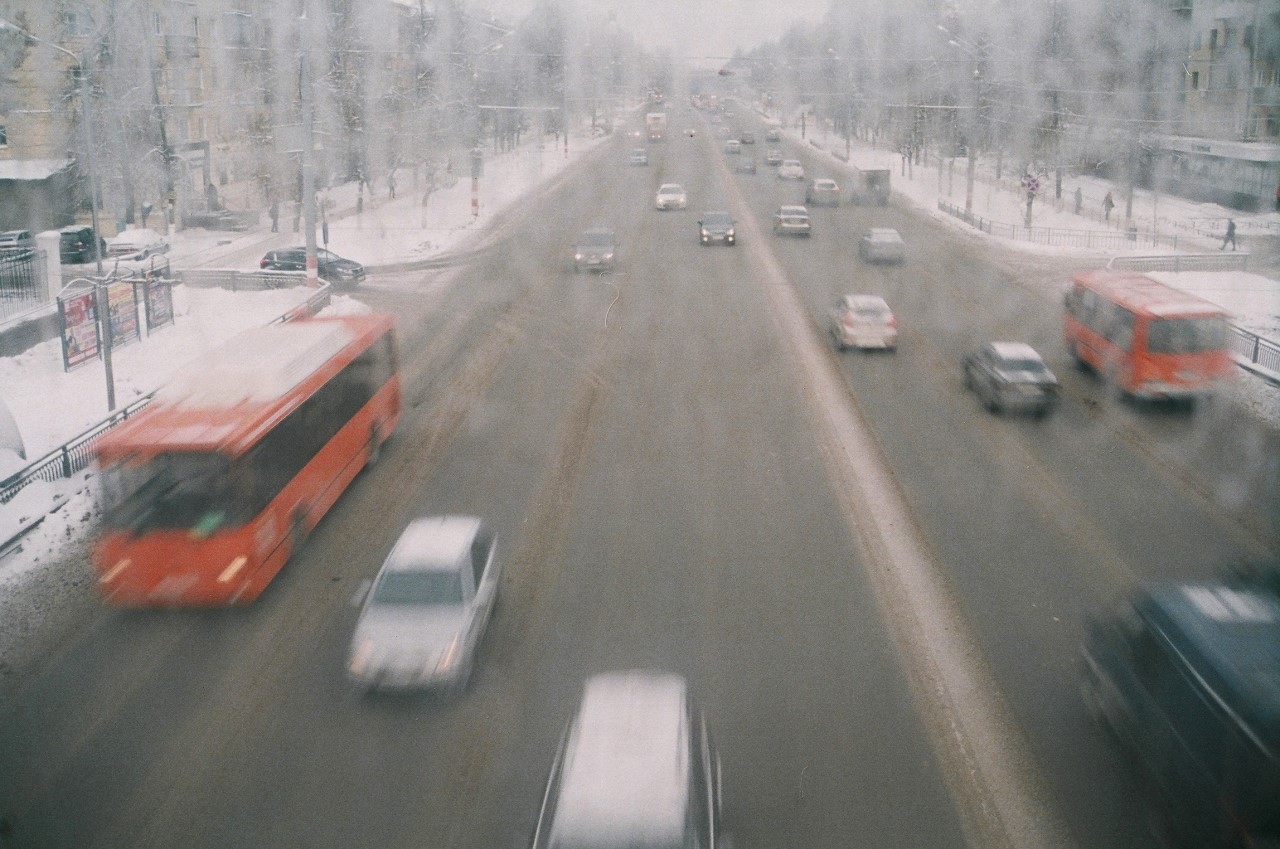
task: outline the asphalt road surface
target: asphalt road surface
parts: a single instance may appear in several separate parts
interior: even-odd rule
[[[500,221],[472,262],[454,269],[372,277],[361,297],[400,318],[406,416],[377,466],[362,474],[260,601],[245,610],[129,612],[89,603],[49,640],[44,660],[15,677],[0,714],[0,847],[524,847],[553,754],[585,676],[611,668],[666,668],[687,676],[722,751],[725,817],[736,847],[951,847],[1031,844],[982,812],[1005,791],[986,774],[965,772],[963,752],[989,747],[1033,772],[1026,786],[1043,817],[1064,823],[1064,846],[1153,847],[1135,778],[1086,719],[1075,693],[1075,656],[1084,618],[1138,580],[1209,575],[1227,559],[1275,552],[1274,477],[1255,471],[1275,436],[1210,403],[1194,410],[1136,409],[1110,398],[1090,376],[1071,372],[1056,340],[1057,305],[1018,283],[1024,264],[894,207],[815,209],[812,239],[773,238],[768,218],[779,203],[799,201],[803,185],[729,172],[702,117],[674,107],[672,124],[701,130],[653,147],[650,167],[627,167],[631,139],[618,137]],[[496,526],[505,572],[498,609],[470,690],[458,698],[365,696],[345,684],[342,669],[360,590],[410,517],[441,512],[483,514]],[[846,495],[849,468],[822,434],[836,406],[862,423],[905,507],[889,519],[919,538],[947,605],[887,604],[882,573],[893,566]],[[1066,382],[1064,404],[1044,422],[990,416],[961,388],[958,362],[965,349],[994,337],[1035,343]],[[907,623],[934,617],[931,626],[971,636],[975,652],[961,663],[1008,715],[1000,741],[972,734],[934,694]],[[826,308],[849,291],[884,294],[903,331],[897,354],[834,353],[825,334]],[[574,274],[567,251],[578,231],[611,225],[622,242],[616,274]],[[868,266],[857,260],[856,235],[872,224],[898,227],[909,247],[903,266]],[[694,224],[703,209],[728,209],[740,220],[738,247],[699,247]],[[674,179],[690,190],[688,211],[653,211],[656,185]],[[840,399],[814,392],[817,370],[838,376]],[[794,300],[800,325],[782,319]],[[805,150],[814,177],[823,163]]]

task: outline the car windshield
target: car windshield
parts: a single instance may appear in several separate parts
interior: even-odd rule
[[[587,247],[610,247],[613,243],[613,238],[612,234],[596,232],[589,232],[582,235],[579,241],[579,245]]]
[[[102,521],[105,527],[140,533],[151,530],[195,529],[202,528],[207,531],[244,522],[253,511],[252,477],[246,468],[235,472],[229,459],[221,453],[189,452],[161,453],[143,462],[127,461],[106,463],[101,475],[104,509]]]
[[[371,601],[377,605],[435,606],[462,604],[463,598],[460,572],[456,569],[446,570],[397,570],[385,572],[374,588]]]
[[[704,225],[709,226],[715,226],[720,227],[732,225],[732,219],[729,215],[722,213],[709,213],[704,216],[703,221]]]
[[[1048,370],[1042,361],[1038,359],[1028,358],[1019,358],[1015,357],[998,360],[998,368],[1004,371],[1013,372],[1043,372]]]

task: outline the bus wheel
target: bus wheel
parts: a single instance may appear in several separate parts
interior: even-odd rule
[[[1089,371],[1089,365],[1080,353],[1080,349],[1079,342],[1072,341],[1069,352],[1074,362],[1075,368],[1079,371]]]

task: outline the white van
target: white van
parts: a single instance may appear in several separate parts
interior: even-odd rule
[[[586,681],[580,707],[567,727],[550,773],[531,844],[532,849],[715,849],[718,841],[720,810],[720,766],[702,714],[692,702],[685,680],[672,673],[647,671],[602,673]]]

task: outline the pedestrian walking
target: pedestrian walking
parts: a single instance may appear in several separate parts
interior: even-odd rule
[[[1104,212],[1104,219],[1109,222],[1111,213],[1115,206],[1115,204],[1112,192],[1108,191],[1105,196],[1102,204]]]
[[[387,181],[390,199],[395,199],[396,195],[396,181],[394,171],[391,171],[388,176]]]
[[[1074,194],[1074,213],[1078,215],[1081,213],[1083,198],[1081,189],[1077,187]]]
[[[269,214],[271,221],[271,232],[278,232],[279,210],[279,201],[273,200],[269,208]]]
[[[1224,250],[1229,242],[1233,251],[1237,250],[1236,235],[1236,225],[1233,219],[1227,219],[1227,227],[1223,244],[1220,250]]]

